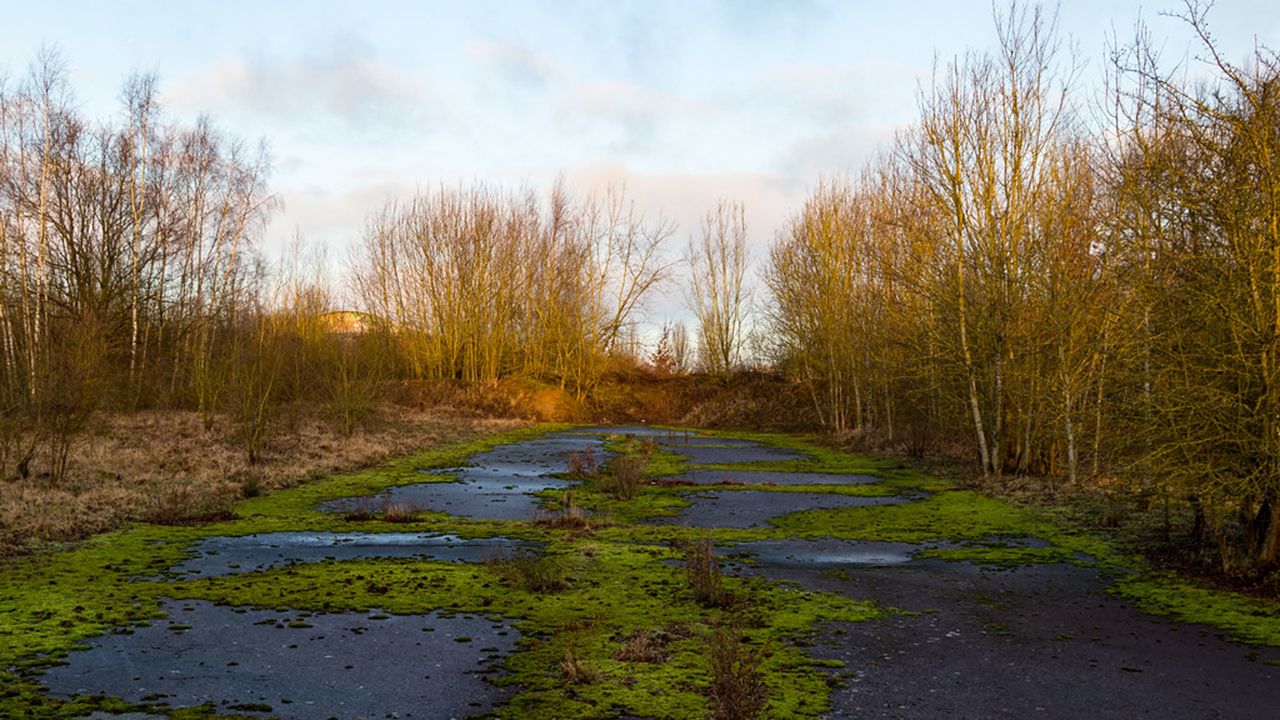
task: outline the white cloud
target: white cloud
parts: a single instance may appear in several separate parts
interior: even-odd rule
[[[545,85],[553,73],[553,66],[545,56],[521,46],[485,41],[479,41],[471,44],[467,49],[471,55],[491,65],[503,79],[512,84],[535,87]]]
[[[718,112],[714,107],[703,103],[690,101],[672,94],[621,80],[607,80],[582,83],[574,87],[561,106],[558,113],[562,125],[572,132],[602,127],[611,127],[621,131],[621,138],[613,149],[624,153],[644,150],[654,145],[663,128],[692,122],[706,123]]]
[[[341,123],[349,129],[367,129],[420,121],[441,112],[421,80],[378,58],[369,47],[357,41],[335,40],[325,49],[299,57],[283,59],[258,56],[249,58],[221,57],[208,70],[190,78],[171,93],[170,98],[180,106],[203,112],[231,113],[250,112],[275,120],[310,124],[317,119],[329,119]]]

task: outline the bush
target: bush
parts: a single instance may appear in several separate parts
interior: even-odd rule
[[[723,607],[730,604],[731,598],[723,588],[718,558],[715,552],[713,542],[707,538],[690,543],[685,547],[686,577],[689,585],[693,591],[698,602],[707,607]]]
[[[568,458],[568,465],[567,474],[571,479],[584,480],[595,477],[599,470],[597,460],[589,448],[579,452],[571,453]]]
[[[740,631],[736,626],[718,627],[711,635],[709,639],[712,680],[708,690],[713,708],[713,717],[717,720],[752,720],[761,716],[767,700],[767,689],[761,667],[765,654],[764,648],[751,648],[743,643]]]
[[[645,461],[640,457],[630,454],[618,456],[611,465],[611,492],[620,500],[630,500],[635,497],[644,479],[644,473]]]

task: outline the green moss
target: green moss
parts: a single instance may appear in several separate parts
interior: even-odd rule
[[[1169,615],[1185,622],[1210,625],[1226,631],[1243,642],[1260,645],[1280,646],[1280,614],[1276,603],[1214,588],[1205,588],[1169,574],[1146,572],[1125,575],[1117,579],[1111,589],[1115,594],[1128,599],[1141,609],[1152,614]]]
[[[711,623],[723,620],[727,611],[708,611],[698,605],[684,581],[683,567],[669,563],[678,557],[666,547],[578,542],[559,546],[554,555],[566,570],[564,590],[536,593],[483,566],[403,560],[377,560],[319,563],[245,575],[197,580],[170,585],[166,591],[175,598],[200,598],[228,604],[333,612],[381,610],[399,614],[426,613],[437,609],[517,619],[522,633],[521,650],[508,658],[509,682],[521,685],[522,693],[498,713],[504,717],[612,717],[622,712],[660,718],[704,718],[708,711],[701,691],[708,674],[704,640]],[[726,578],[727,588],[743,602],[733,611],[748,615],[751,637],[774,648],[768,663],[772,701],[781,713],[796,717],[816,716],[826,709],[827,686],[810,657],[788,640],[809,632],[818,620],[862,621],[882,614],[875,607],[833,595],[810,593],[757,580]],[[638,629],[665,630],[678,637],[668,648],[669,659],[658,664],[629,662],[615,658],[623,640]],[[566,686],[560,675],[559,665],[567,649],[603,676],[602,683]]]
[[[776,518],[773,524],[780,529],[804,537],[828,536],[846,539],[894,541],[915,543],[944,540],[979,540],[1004,537],[1009,538],[1044,537],[1055,534],[1052,526],[1038,514],[971,491],[950,490],[938,493],[917,501],[903,504],[803,511]]]
[[[576,505],[611,519],[611,525],[585,530],[547,528],[534,523],[474,520],[424,512],[416,522],[351,521],[315,510],[317,503],[346,496],[375,494],[393,485],[450,479],[420,472],[458,466],[471,454],[562,427],[540,426],[442,448],[241,503],[233,520],[200,527],[139,526],[98,536],[69,551],[12,561],[0,567],[0,716],[79,717],[96,710],[149,710],[111,698],[50,699],[25,673],[55,663],[87,638],[158,618],[160,597],[198,598],[236,605],[306,611],[420,614],[442,609],[511,619],[525,634],[506,664],[521,692],[498,715],[527,718],[613,717],[622,714],[659,718],[707,717],[708,635],[718,622],[740,622],[748,643],[765,648],[770,717],[817,717],[827,710],[829,670],[803,650],[809,636],[822,621],[860,621],[884,614],[869,604],[753,578],[725,578],[725,586],[738,602],[730,609],[705,609],[696,602],[673,546],[704,536],[721,544],[793,536],[924,543],[944,541],[966,545],[923,551],[927,557],[1005,565],[1039,562],[1079,562],[1114,571],[1114,591],[1148,611],[1220,627],[1251,643],[1280,645],[1280,623],[1275,604],[1204,588],[1155,573],[1094,535],[1072,531],[1047,514],[1020,508],[900,467],[891,461],[832,451],[801,437],[738,433],[713,434],[807,452],[810,460],[716,466],[725,469],[875,474],[883,481],[869,485],[751,488],[785,492],[828,492],[875,495],[932,493],[908,504],[809,511],[782,516],[772,527],[715,530],[641,524],[646,519],[678,512],[689,489],[642,485],[634,498],[623,501],[589,483],[574,489]],[[182,561],[201,537],[286,531],[447,532],[471,538],[498,535],[544,541],[559,583],[518,583],[489,566],[412,560],[368,560],[318,563],[218,578],[149,580]],[[636,662],[618,654],[626,639],[638,632],[665,632],[664,662]],[[650,452],[645,475],[658,478],[684,471],[683,457],[658,449]],[[567,685],[559,667],[569,651],[600,680]],[[1000,540],[1031,537],[1050,541],[1048,548],[1015,547]],[[212,706],[169,711],[173,717],[212,718]],[[614,437],[610,446],[634,450],[637,441]],[[561,503],[565,491],[547,491],[546,502]]]
[[[948,561],[965,561],[974,563],[1007,567],[1028,564],[1048,564],[1057,563],[1090,564],[1069,549],[1054,546],[1048,547],[1022,547],[992,544],[952,548],[927,548],[919,553],[917,557],[942,559]]]

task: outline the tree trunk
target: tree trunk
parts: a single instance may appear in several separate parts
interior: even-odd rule
[[[1268,498],[1262,504],[1255,521],[1260,542],[1255,558],[1259,565],[1263,567],[1269,567],[1276,564],[1277,560],[1280,556],[1280,501],[1276,498]]]

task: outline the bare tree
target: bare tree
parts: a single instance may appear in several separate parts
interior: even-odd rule
[[[745,284],[748,258],[747,254],[745,212],[741,204],[722,201],[703,221],[700,240],[696,243],[691,239],[687,259],[690,275],[689,303],[698,321],[699,354],[704,370],[725,377],[740,364],[745,317],[748,311],[749,291]]]

